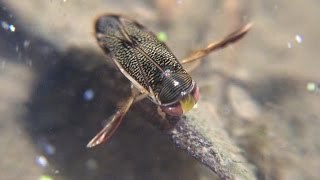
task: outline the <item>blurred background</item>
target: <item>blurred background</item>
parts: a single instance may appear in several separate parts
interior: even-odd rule
[[[214,173],[174,146],[166,136],[146,121],[148,117],[141,109],[143,105],[133,107],[127,115],[122,125],[109,142],[93,149],[86,149],[86,144],[102,126],[106,119],[113,114],[119,102],[130,93],[129,82],[116,69],[112,62],[106,58],[98,46],[94,37],[93,23],[98,16],[105,13],[118,13],[130,16],[156,33],[160,33],[174,54],[180,59],[193,50],[203,47],[249,22],[255,23],[252,29],[240,42],[206,57],[191,74],[200,86],[203,101],[210,103],[221,118],[225,130],[242,151],[245,157],[253,166],[258,179],[319,179],[320,175],[320,77],[318,56],[320,47],[319,1],[302,1],[204,0],[200,1],[184,0],[93,0],[89,1],[77,0],[31,0],[27,1],[9,0],[1,0],[0,6],[0,179],[9,180],[21,179],[28,180],[109,179],[113,180],[154,179],[173,179],[198,180],[217,179]]]

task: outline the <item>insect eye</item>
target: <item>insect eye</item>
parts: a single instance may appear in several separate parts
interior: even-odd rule
[[[192,91],[189,93],[185,95],[177,102],[173,104],[167,105],[165,105],[161,107],[163,111],[164,112],[172,116],[180,116],[185,113],[192,109],[198,101],[200,97],[199,88],[197,85],[198,84],[195,84]]]
[[[181,116],[183,114],[183,110],[181,106],[180,102],[177,102],[177,103],[167,106],[162,106],[161,108],[163,112],[169,115],[174,116]]]

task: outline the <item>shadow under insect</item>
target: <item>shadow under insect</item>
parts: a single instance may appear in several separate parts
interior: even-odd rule
[[[109,142],[98,148],[88,150],[85,146],[89,139],[102,126],[101,122],[107,122],[107,118],[112,114],[121,100],[130,94],[130,86],[127,80],[114,67],[112,63],[103,63],[104,57],[88,50],[73,48],[64,53],[53,57],[58,59],[54,66],[48,67],[48,71],[40,76],[41,78],[34,92],[25,124],[40,152],[45,154],[52,165],[50,172],[54,175],[55,169],[59,171],[59,175],[80,179],[101,178],[115,178],[124,179],[129,176],[149,179],[154,176],[173,177],[197,178],[196,171],[192,171],[196,162],[181,151],[177,151],[166,136],[146,122],[151,119],[155,121],[156,106],[147,101],[142,101],[127,114],[122,125]],[[154,111],[147,121],[142,116]],[[54,153],[48,151],[48,147],[54,147]],[[144,105],[151,108],[144,111]],[[164,169],[169,170],[163,174]]]

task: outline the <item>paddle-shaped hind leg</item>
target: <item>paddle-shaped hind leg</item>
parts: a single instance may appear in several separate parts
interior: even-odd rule
[[[179,62],[182,64],[186,64],[194,61],[199,60],[203,57],[208,55],[210,53],[223,48],[232,43],[234,43],[241,39],[251,28],[252,27],[252,23],[250,23],[231,33],[222,39],[213,43],[210,44],[206,47],[202,49],[197,50],[193,52],[185,58]]]
[[[106,124],[104,128],[87,144],[87,147],[90,148],[100,144],[103,142],[107,141],[114,133],[122,122],[123,118],[128,111],[129,109],[135,101],[137,99],[138,101],[140,96],[142,96],[138,94],[140,93],[134,88],[132,90],[132,95],[126,99],[123,104],[119,107],[117,111],[112,117],[111,121]]]

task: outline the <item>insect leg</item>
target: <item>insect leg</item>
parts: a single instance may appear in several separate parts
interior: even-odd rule
[[[108,140],[113,134],[122,122],[123,118],[133,103],[135,102],[136,98],[141,96],[138,91],[134,88],[132,88],[132,95],[129,97],[127,99],[118,109],[116,113],[113,116],[110,122],[107,124],[105,126],[87,145],[87,148],[90,148],[100,144],[103,142]]]
[[[203,57],[209,54],[210,53],[222,48],[226,47],[228,45],[237,41],[243,37],[251,28],[252,27],[252,23],[248,23],[248,24],[237,30],[231,33],[222,39],[213,43],[210,44],[206,47],[202,49],[197,50],[193,52],[181,61],[179,62],[182,64],[184,64],[192,62],[198,60]]]

